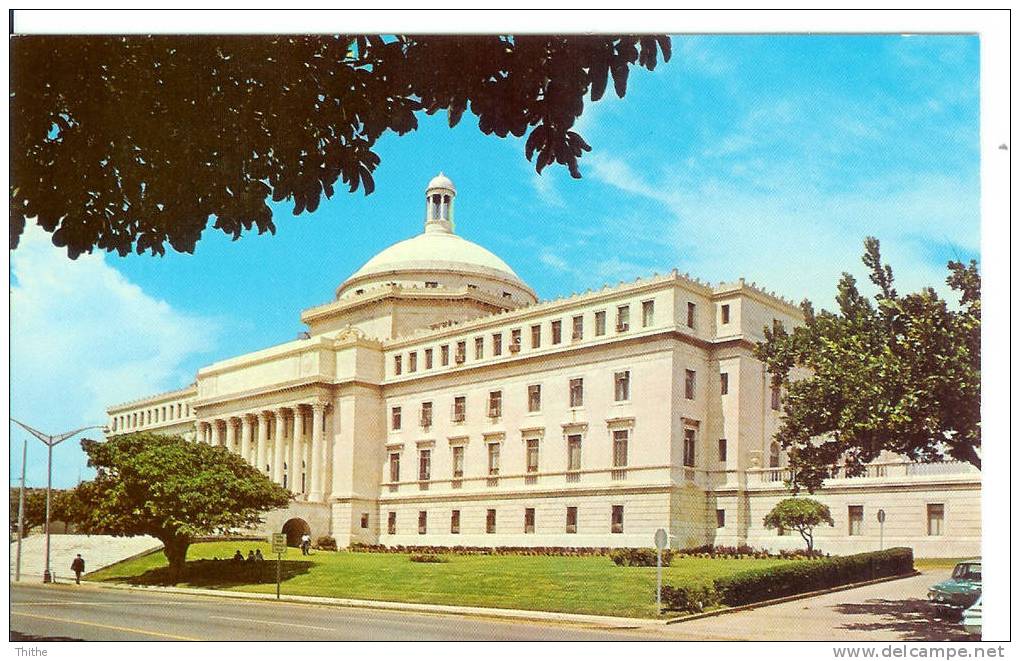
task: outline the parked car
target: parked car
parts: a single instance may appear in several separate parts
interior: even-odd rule
[[[951,578],[934,585],[929,589],[928,596],[929,602],[941,609],[947,609],[958,612],[962,612],[974,605],[981,595],[981,559],[972,559],[957,564],[954,569]]]
[[[982,627],[982,598],[979,596],[976,602],[969,608],[964,611],[962,617],[962,623],[966,632],[975,635],[980,635]]]

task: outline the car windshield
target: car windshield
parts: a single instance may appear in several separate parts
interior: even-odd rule
[[[981,563],[960,563],[955,568],[953,574],[953,578],[957,579],[977,581],[981,581]]]

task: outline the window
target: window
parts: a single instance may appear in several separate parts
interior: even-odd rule
[[[857,505],[850,505],[848,508],[848,536],[858,536],[863,534],[862,531],[864,515],[863,512],[863,506]]]
[[[454,446],[452,449],[452,456],[453,478],[459,478],[463,477],[464,471],[464,446]]]
[[[369,529],[369,513],[362,513],[360,520],[360,527],[363,529]]]
[[[629,432],[626,430],[613,430],[613,466],[617,468],[627,467],[628,444]]]
[[[771,388],[771,409],[779,411],[780,407],[780,387],[777,385],[773,385]]]
[[[495,476],[499,474],[500,454],[500,443],[490,443],[488,446],[488,474],[491,476]]]
[[[724,395],[728,394],[728,373],[724,372],[720,374],[720,394]]]
[[[577,533],[577,506],[566,507],[566,527],[565,532],[571,534]]]
[[[629,330],[629,306],[625,305],[623,306],[619,306],[617,310],[617,321],[616,328],[617,332],[623,332]]]
[[[522,340],[521,335],[521,328],[511,330],[510,348],[511,353],[516,353],[520,351],[521,347]]]
[[[687,302],[687,317],[686,321],[689,328],[695,328],[696,314],[696,304],[692,302]]]
[[[392,430],[396,431],[401,429],[402,420],[401,419],[401,407],[397,406],[393,406],[391,413],[391,426]]]
[[[394,358],[394,374],[399,376],[402,372],[402,356],[396,355]]]
[[[930,536],[941,536],[943,532],[945,509],[944,504],[927,504],[927,534]]]
[[[727,439],[723,438],[718,439],[718,461],[723,462],[727,461]]]
[[[623,533],[623,505],[613,505],[612,508],[611,531],[613,533]]]
[[[387,530],[388,534],[392,535],[396,534],[396,511],[389,511],[387,519]]]
[[[452,510],[451,515],[451,526],[450,530],[451,534],[460,534],[460,510]]]
[[[730,304],[723,304],[721,307],[721,324],[730,324]]]
[[[459,396],[454,398],[452,417],[452,421],[456,423],[464,422],[466,409],[466,396]]]
[[[595,336],[603,336],[606,332],[606,313],[604,310],[595,312]]]
[[[486,517],[486,534],[494,534],[496,531],[496,509],[488,509]]]
[[[696,378],[696,371],[688,369],[685,372],[685,395],[686,399],[692,400],[695,398]]]
[[[493,418],[499,418],[502,413],[502,395],[501,391],[491,391],[489,394],[488,409],[488,417]]]
[[[440,347],[441,365],[446,367],[449,363],[450,354],[449,349],[449,345],[443,345]]]
[[[433,365],[433,349],[429,348],[424,350],[424,364],[425,369],[432,369]]]
[[[583,316],[577,315],[572,318],[572,341],[583,340]]]
[[[528,385],[528,412],[538,412],[541,408],[541,385],[539,384]]]
[[[494,333],[492,336],[492,352],[494,356],[498,356],[502,355],[502,333]]]
[[[573,471],[581,470],[581,443],[582,437],[578,434],[573,434],[568,436],[568,470]]]
[[[512,294],[509,292],[504,291],[503,293],[502,291],[502,297],[506,299],[508,299],[512,298]]]
[[[529,473],[533,473],[538,472],[539,462],[539,439],[528,439],[526,442],[526,471]]]
[[[716,509],[716,522],[717,528],[724,528],[726,524],[726,514],[725,509]]]
[[[615,401],[619,402],[630,401],[630,375],[629,371],[616,372],[614,376],[614,387]]]
[[[561,342],[562,334],[562,321],[556,320],[551,323],[552,335],[552,344],[558,344]]]
[[[571,407],[579,407],[583,406],[583,378],[577,378],[569,380],[569,402]]]
[[[696,430],[689,427],[684,429],[683,461],[683,465],[687,467],[694,467],[696,462]]]
[[[418,533],[423,535],[427,533],[427,511],[419,511],[418,516]]]
[[[438,282],[434,281],[425,281],[425,288],[438,288]]]
[[[415,372],[417,369],[417,352],[411,352],[408,356],[408,372]]]
[[[642,326],[647,328],[654,324],[654,301],[650,300],[642,302]]]
[[[778,468],[780,465],[780,447],[778,442],[772,442],[770,446],[770,450],[769,465],[770,468]]]
[[[484,358],[484,337],[477,337],[474,341],[474,358],[477,360]]]
[[[530,534],[535,532],[535,508],[525,508],[524,527],[524,534]]]
[[[396,483],[400,481],[400,453],[394,452],[389,454],[390,474],[390,482]]]
[[[455,363],[463,363],[466,359],[466,341],[459,341],[456,346]]]
[[[540,348],[541,344],[541,325],[532,325],[531,328],[531,347],[534,349]]]
[[[433,407],[432,402],[423,402],[421,406],[420,423],[420,427],[427,429],[431,427],[433,422]]]
[[[431,449],[419,449],[419,473],[418,477],[419,481],[425,482],[430,480],[431,470]]]

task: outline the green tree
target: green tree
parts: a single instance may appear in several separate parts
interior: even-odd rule
[[[72,518],[83,533],[123,536],[150,535],[162,541],[172,580],[176,581],[184,570],[187,548],[196,536],[225,533],[258,525],[262,512],[286,506],[291,495],[236,455],[223,448],[188,442],[178,436],[139,433],[117,436],[103,443],[83,439],[82,446],[97,474],[94,480],[82,483],[73,491]]]
[[[10,246],[16,247],[26,221],[34,218],[72,258],[93,250],[163,254],[166,242],[177,251],[191,252],[212,216],[215,228],[238,239],[244,230],[276,231],[266,199],[292,201],[294,214],[317,209],[322,196],[331,197],[338,179],[352,192],[360,188],[370,194],[379,157],[372,149],[387,131],[402,135],[417,129],[416,113],[446,110],[451,127],[470,109],[484,134],[528,136],[524,151],[539,172],[555,161],[580,178],[577,159],[591,147],[572,128],[583,110],[585,97],[597,102],[611,80],[617,96],[624,96],[631,65],[653,70],[659,57],[670,60],[670,41],[666,36],[546,35],[377,36],[28,36],[12,38]]]
[[[791,497],[781,501],[764,517],[764,524],[767,529],[790,529],[798,531],[807,544],[807,550],[810,555],[814,551],[813,538],[814,528],[824,523],[835,526],[829,508],[817,500],[801,497]]]
[[[756,347],[756,355],[766,363],[774,385],[783,388],[783,421],[776,438],[789,452],[794,492],[803,486],[813,493],[840,463],[849,476],[860,475],[884,449],[924,463],[953,460],[967,461],[980,468],[980,330],[981,322],[980,277],[976,263],[949,262],[948,286],[959,295],[959,305],[952,308],[931,287],[901,297],[894,288],[892,268],[882,263],[878,239],[870,237],[865,241],[864,263],[871,270],[870,279],[878,289],[874,304],[859,292],[854,278],[845,272],[838,285],[838,313],[823,311],[816,315],[809,301],[802,304],[806,324],[789,332],[779,326],[765,331],[766,339]]]
[[[26,488],[25,493],[24,518],[24,527],[26,534],[32,528],[44,524],[45,520],[45,508],[46,494],[44,489]],[[16,535],[18,527],[19,499],[20,488],[10,487],[10,532]]]

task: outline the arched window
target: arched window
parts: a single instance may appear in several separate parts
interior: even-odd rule
[[[770,455],[769,464],[770,468],[778,468],[780,464],[780,447],[778,442],[772,442],[770,449]]]

